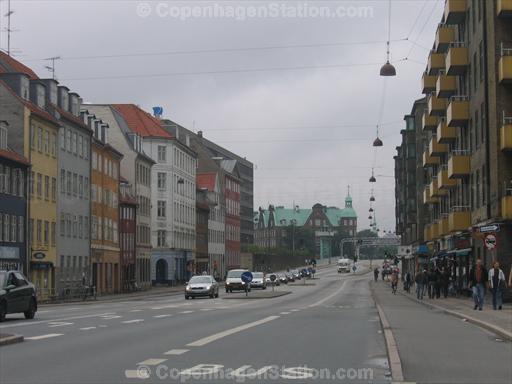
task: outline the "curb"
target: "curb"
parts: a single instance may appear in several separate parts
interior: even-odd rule
[[[2,335],[0,338],[0,346],[2,346],[20,343],[24,341],[24,336],[15,334],[16,335]]]
[[[374,302],[378,312],[386,344],[386,348],[388,353],[388,356],[393,382],[403,382],[404,380],[403,370],[398,349],[398,346],[395,339],[389,323],[382,308],[379,303],[375,295],[373,286],[370,280],[370,288]]]
[[[500,327],[461,313],[453,310],[448,309],[444,307],[436,305],[431,303],[418,300],[415,298],[405,294],[399,291],[400,294],[406,297],[410,300],[423,305],[432,309],[436,309],[441,311],[452,316],[467,320],[468,322],[490,331],[494,333],[498,336],[509,341],[512,341],[512,333]]]

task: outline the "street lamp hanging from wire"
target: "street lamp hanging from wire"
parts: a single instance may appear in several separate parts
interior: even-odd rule
[[[376,135],[376,139],[374,140],[373,145],[375,147],[379,147],[383,146],[383,142],[379,137],[379,127],[377,124]]]
[[[385,64],[381,67],[380,72],[380,76],[386,76],[384,77],[392,76],[396,76],[396,70],[394,66],[390,63],[390,46],[391,24],[391,0],[389,0],[388,5],[388,29],[387,50],[387,60]]]

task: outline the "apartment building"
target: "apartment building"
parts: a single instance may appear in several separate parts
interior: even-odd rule
[[[121,177],[119,187],[119,232],[121,275],[121,290],[124,292],[132,291],[137,283],[136,274],[136,244],[137,222],[136,218],[137,212],[137,203],[136,196],[133,190],[133,186],[125,179]]]

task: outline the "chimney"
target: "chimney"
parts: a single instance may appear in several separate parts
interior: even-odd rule
[[[29,93],[30,97],[30,101],[37,105],[40,109],[45,109],[46,105],[46,87],[44,83],[39,80],[30,80],[30,91]]]
[[[69,111],[69,88],[65,86],[58,86],[58,106],[62,109],[68,111]]]
[[[0,73],[0,79],[4,81],[18,96],[26,100],[30,100],[30,89],[29,76],[23,73]]]
[[[199,131],[198,130],[197,135],[199,138],[203,138],[203,131]]]
[[[41,81],[45,84],[46,88],[47,99],[51,104],[56,105],[58,104],[58,100],[57,93],[58,83],[56,80],[52,79],[42,79]]]
[[[78,94],[74,92],[70,92],[69,95],[69,102],[68,111],[75,116],[79,117],[80,105],[80,98]]]

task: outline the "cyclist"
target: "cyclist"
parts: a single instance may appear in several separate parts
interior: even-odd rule
[[[395,271],[393,271],[391,275],[391,285],[393,294],[396,294],[397,287],[398,281],[398,273]]]

